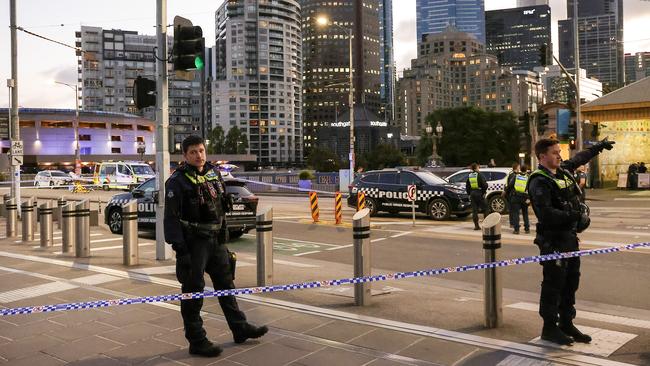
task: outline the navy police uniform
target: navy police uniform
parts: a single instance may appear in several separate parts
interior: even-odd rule
[[[519,234],[520,223],[519,218],[519,213],[521,212],[523,218],[524,228],[527,234],[530,230],[528,211],[528,195],[526,190],[528,175],[524,172],[513,172],[508,177],[505,193],[508,198],[509,196],[510,208],[510,221],[514,229],[514,234]]]
[[[480,229],[478,222],[478,212],[479,208],[483,210],[483,217],[487,216],[487,206],[485,200],[485,195],[488,188],[487,181],[481,173],[477,171],[471,171],[466,182],[466,190],[470,197],[472,212],[472,216],[476,231]]]

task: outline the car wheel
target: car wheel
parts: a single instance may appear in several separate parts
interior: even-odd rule
[[[428,210],[428,214],[430,218],[437,221],[449,219],[450,215],[450,209],[449,204],[444,200],[439,198],[433,200],[429,203]]]
[[[374,199],[367,197],[366,196],[365,203],[365,207],[368,208],[370,212],[370,216],[374,216],[377,214],[378,210],[377,204]]]
[[[102,187],[103,190],[105,191],[109,191],[110,189],[109,185],[105,183],[104,184]]]
[[[490,213],[492,212],[496,212],[502,214],[506,213],[507,211],[506,206],[506,202],[504,198],[497,194],[498,195],[494,195],[488,199],[488,209]]]
[[[242,235],[243,237],[244,231],[242,230],[230,230],[229,233],[229,239],[232,240],[240,238]]]
[[[114,208],[109,212],[109,216],[108,225],[111,232],[115,234],[122,234],[122,213],[120,208]]]
[[[53,181],[50,181],[49,184],[50,189],[54,189],[54,185],[55,185]]]

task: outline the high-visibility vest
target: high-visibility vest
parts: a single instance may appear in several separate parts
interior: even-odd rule
[[[478,173],[477,172],[473,172],[469,174],[470,188],[473,189],[479,189],[478,177]]]
[[[527,175],[520,174],[516,174],[515,179],[514,187],[516,192],[518,193],[525,194],[526,192],[526,188],[528,179]]]
[[[204,175],[198,175],[194,176],[190,174],[187,172],[185,172],[185,175],[193,184],[198,185],[196,184],[201,184],[207,181],[215,181],[219,179],[219,178],[215,171],[214,170],[210,170]]]
[[[542,175],[552,180],[553,180],[560,190],[563,190],[571,187],[574,183],[572,179],[565,179],[567,178],[561,179],[557,178],[550,175],[545,171],[540,169],[538,169],[531,174],[531,178],[536,175]]]

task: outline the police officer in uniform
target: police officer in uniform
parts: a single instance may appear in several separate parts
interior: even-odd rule
[[[585,167],[584,165],[577,168],[574,175],[574,178],[581,190],[581,192],[580,201],[584,203],[586,199],[586,186],[587,176],[585,172]]]
[[[535,242],[540,249],[541,254],[550,254],[556,252],[569,252],[579,250],[579,240],[577,235],[589,226],[588,208],[579,201],[580,189],[574,180],[573,173],[577,167],[585,164],[605,149],[612,150],[614,142],[606,138],[591,147],[578,153],[570,160],[562,161],[560,154],[560,147],[557,140],[543,139],[535,144],[535,153],[539,160],[538,169],[532,173],[528,180],[528,194],[538,221]],[[562,345],[570,345],[574,342],[590,343],[591,338],[576,328],[572,322],[575,316],[575,294],[579,286],[580,270],[580,259],[576,257],[562,260],[542,262],[543,270],[539,312],[544,322],[541,338]]]
[[[472,209],[472,214],[474,225],[475,225],[474,230],[480,230],[478,219],[478,212],[479,208],[483,210],[483,219],[487,214],[487,206],[484,199],[488,186],[487,182],[483,175],[479,171],[479,167],[477,163],[473,163],[471,166],[471,171],[466,182],[466,190],[470,197]]]
[[[530,233],[528,210],[528,196],[526,190],[528,178],[527,169],[525,166],[519,171],[519,166],[517,163],[517,171],[510,175],[508,177],[505,193],[509,198],[510,206],[510,216],[514,231],[513,234],[519,234],[520,223],[519,218],[520,211],[523,217],[525,233]]]
[[[164,225],[165,240],[171,244],[176,254],[176,275],[182,286],[183,293],[202,292],[205,286],[204,274],[208,273],[216,290],[235,288],[234,281],[235,257],[226,247],[227,231],[225,224],[225,212],[231,208],[231,202],[225,193],[225,185],[218,169],[206,161],[205,142],[200,136],[189,136],[182,143],[184,161],[166,182]],[[181,312],[190,354],[208,357],[215,357],[222,353],[222,349],[208,340],[200,313],[204,299],[181,300]],[[242,343],[251,338],[259,338],[269,330],[266,326],[256,327],[247,322],[244,314],[239,308],[234,296],[217,297],[236,343]]]
[[[507,207],[509,212],[512,213],[513,210],[512,205],[512,191],[507,190],[508,185],[506,183],[506,189],[502,192],[501,197],[505,199]],[[506,181],[507,183],[510,182],[511,178],[515,175],[520,172],[520,163],[512,163],[512,171],[508,175]],[[509,223],[511,228],[514,228],[514,221],[513,216],[511,213],[509,216]]]

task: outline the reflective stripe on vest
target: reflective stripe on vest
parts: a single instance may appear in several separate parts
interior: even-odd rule
[[[184,173],[187,178],[195,185],[203,183],[207,181],[213,181],[218,180],[218,175],[212,170],[211,170],[204,175],[199,175],[193,176],[186,172]]]
[[[556,178],[549,175],[546,171],[539,169],[538,169],[531,174],[531,178],[535,175],[542,175],[554,181],[559,188],[561,190],[566,189],[572,186],[573,182],[570,178],[569,180]]]
[[[478,178],[478,174],[477,172],[473,172],[469,174],[470,188],[473,189],[478,189],[479,187]]]
[[[514,187],[516,192],[519,193],[526,193],[526,188],[528,179],[528,175],[524,175],[516,174],[515,179]]]

